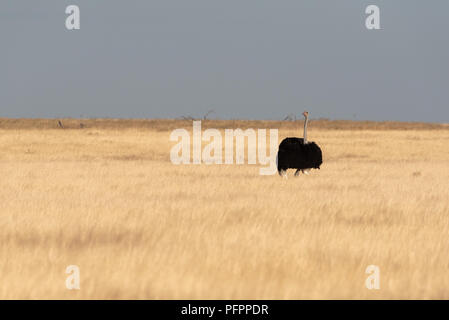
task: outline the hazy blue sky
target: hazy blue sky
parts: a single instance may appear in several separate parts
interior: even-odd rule
[[[430,121],[449,122],[449,0],[422,1],[406,0],[386,1],[332,0],[107,0],[0,0],[0,117],[143,117],[147,118],[176,117],[184,115],[200,116],[210,109],[214,109],[218,118],[280,119],[291,113],[299,114],[307,108],[313,118]],[[79,5],[81,12],[81,31],[68,31],[65,27],[65,7],[71,4]],[[365,7],[371,3],[381,8],[381,30],[366,30],[365,25]]]

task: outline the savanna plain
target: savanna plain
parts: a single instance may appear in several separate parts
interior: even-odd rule
[[[170,150],[176,143],[169,140],[171,130],[178,128],[192,129],[192,120],[166,120],[62,119],[55,119],[0,119],[0,298],[47,299],[394,299],[449,299],[449,126],[441,124],[312,120],[309,125],[309,139],[318,143],[323,151],[324,162],[320,169],[295,178],[290,170],[288,179],[259,175],[260,165],[173,165],[170,160]],[[205,120],[202,129],[279,128],[279,141],[288,136],[302,136],[302,121],[233,121]],[[80,290],[66,289],[66,268],[69,264],[80,267]],[[365,285],[367,265],[377,265],[380,271],[380,289],[368,290]]]

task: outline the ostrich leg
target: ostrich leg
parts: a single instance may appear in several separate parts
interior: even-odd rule
[[[283,177],[284,179],[288,179],[287,172],[286,170],[282,169],[280,170],[279,171],[279,175]]]
[[[300,170],[301,169],[297,169],[294,175],[295,177],[298,176],[299,176]]]

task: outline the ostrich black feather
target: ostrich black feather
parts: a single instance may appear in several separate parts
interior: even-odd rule
[[[285,138],[279,146],[279,149],[277,157],[277,166],[279,174],[283,171],[290,169],[304,170],[313,168],[320,169],[322,162],[322,152],[319,146],[314,142],[308,142],[304,145],[304,139],[302,138],[290,137],[292,138]]]

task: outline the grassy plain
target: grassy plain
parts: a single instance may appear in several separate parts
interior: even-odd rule
[[[192,129],[192,121],[158,120],[62,119],[63,128],[59,128],[56,120],[0,119],[0,298],[83,299],[97,298],[118,299],[312,299],[449,298],[449,126],[413,123],[381,123],[319,120],[310,122],[309,137],[323,148],[324,162],[322,168],[296,178],[289,171],[289,179],[258,175],[259,165],[173,165],[169,160],[170,149],[175,143],[169,141],[169,133],[176,128]],[[301,122],[237,121],[209,121],[203,122],[203,128],[279,128],[279,142],[286,136],[301,136]],[[67,265],[79,265],[81,273],[81,290],[67,290],[65,286]],[[380,290],[368,290],[365,286],[367,265],[377,265],[380,269]]]

